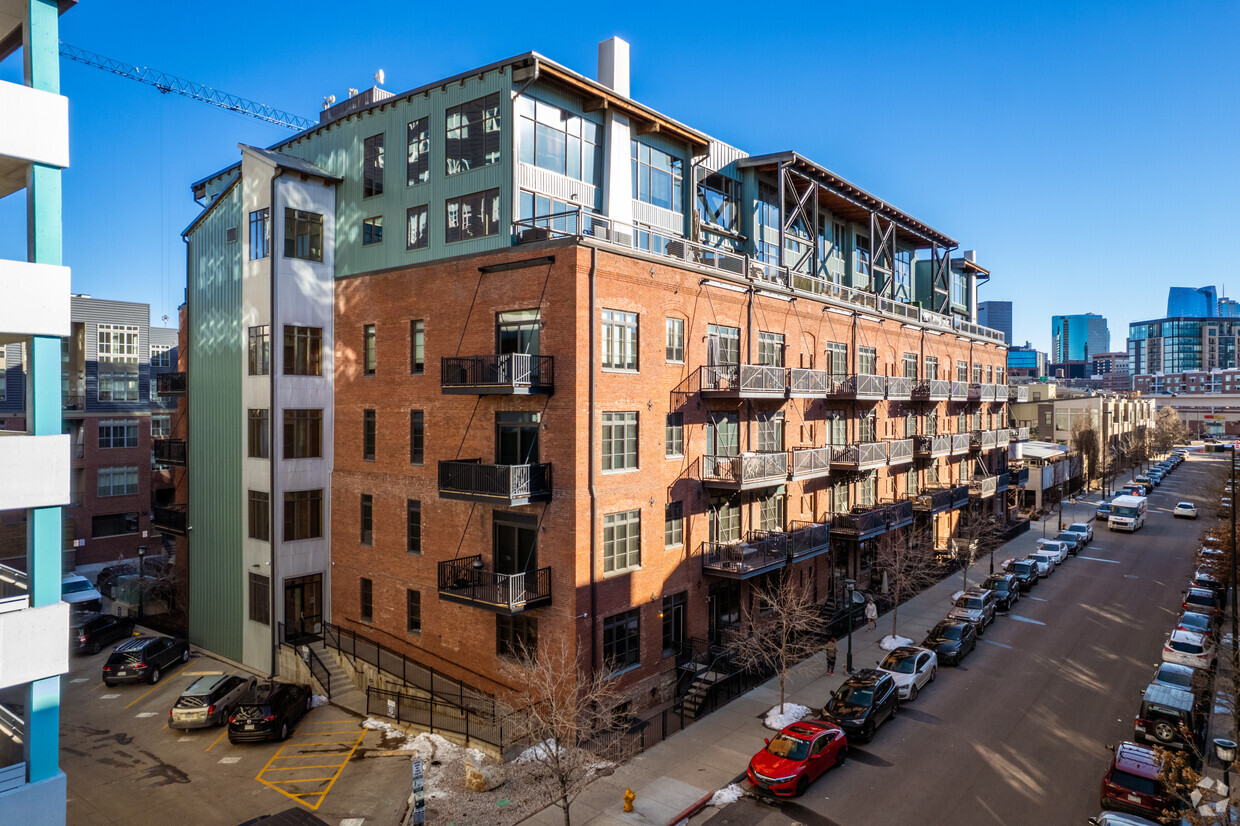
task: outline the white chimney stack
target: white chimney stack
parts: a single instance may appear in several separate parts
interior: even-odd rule
[[[629,44],[618,37],[613,37],[598,44],[598,81],[620,95],[630,97],[630,87]]]

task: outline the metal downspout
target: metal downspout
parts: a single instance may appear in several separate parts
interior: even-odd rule
[[[277,464],[274,451],[276,422],[282,419],[278,409],[273,337],[278,333],[276,313],[277,303],[277,260],[272,241],[277,214],[276,209],[276,181],[284,171],[277,166],[271,178],[270,189],[268,233],[268,244],[270,267],[270,287],[269,356],[270,407],[268,443],[270,475],[269,518],[268,535],[273,538],[269,545],[270,551],[271,627],[272,642],[271,657],[271,677],[279,676],[279,622],[275,621],[277,588],[279,582],[277,541],[274,523],[277,503],[282,501],[277,492]],[[283,621],[288,623],[288,616]]]
[[[591,262],[588,279],[589,299],[589,324],[588,347],[589,351],[588,416],[588,481],[590,501],[590,601],[589,619],[591,660],[591,677],[596,673],[597,652],[596,615],[597,598],[596,593],[597,526],[597,496],[595,462],[596,376],[596,354],[597,342],[595,318],[597,262],[598,258],[598,248],[591,246]]]

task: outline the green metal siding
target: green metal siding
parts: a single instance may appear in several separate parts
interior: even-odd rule
[[[337,189],[336,277],[416,264],[444,257],[476,253],[510,246],[515,162],[512,152],[513,117],[510,70],[504,68],[431,89],[410,99],[396,98],[368,111],[346,117],[321,132],[274,149],[310,162],[343,179]],[[445,138],[447,109],[493,93],[500,93],[501,162],[450,176],[446,175]],[[485,238],[445,244],[446,199],[491,189],[500,188],[500,232]],[[430,181],[406,186],[407,124],[427,116],[430,141]],[[363,199],[363,147],[365,138],[385,133],[384,193]],[[421,250],[406,251],[405,234],[406,210],[427,204],[430,244]],[[382,215],[385,239],[379,245],[361,245],[362,220]]]
[[[245,366],[241,308],[241,242],[227,243],[226,230],[236,227],[238,235],[246,230],[241,223],[241,188],[238,184],[222,197],[189,235],[187,312],[189,329],[188,384],[189,421],[188,462],[193,471],[188,493],[189,555],[189,638],[194,644],[240,662],[242,658],[244,576],[241,549],[242,538],[241,449],[243,444],[241,380]]]

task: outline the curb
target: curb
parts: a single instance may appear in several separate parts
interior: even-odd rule
[[[687,826],[689,819],[699,813],[706,808],[715,792],[710,792],[692,804],[669,821],[668,826]],[[746,777],[747,772],[742,772],[731,780],[726,785],[737,784]]]

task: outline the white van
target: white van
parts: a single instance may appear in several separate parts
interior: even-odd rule
[[[1117,497],[1112,502],[1112,509],[1108,521],[1108,529],[1113,530],[1124,530],[1134,532],[1144,525],[1147,512],[1147,498],[1143,496],[1136,496],[1126,495]]]

